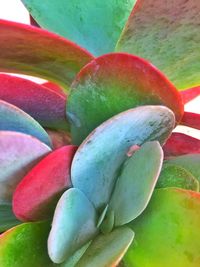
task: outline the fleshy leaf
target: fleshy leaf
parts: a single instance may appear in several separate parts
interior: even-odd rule
[[[47,129],[46,130],[51,140],[53,149],[57,149],[63,146],[69,145],[71,144],[71,140],[70,133],[63,131],[58,131]]]
[[[49,146],[51,146],[51,142],[48,135],[45,130],[41,127],[39,123],[36,121],[29,115],[20,109],[13,105],[6,102],[2,100],[0,100],[0,131],[12,131],[19,132],[34,136],[42,142],[48,145]]]
[[[121,36],[116,49],[118,51],[131,53],[144,58],[150,61],[164,73],[165,73],[178,89],[185,89],[200,85],[200,60],[199,45],[200,41],[199,28],[200,19],[199,15],[200,11],[200,2],[196,0],[189,0],[185,1],[181,0],[167,0],[164,5],[162,0],[138,0],[130,16]]]
[[[71,124],[72,139],[77,145],[95,128],[103,122],[113,116],[128,109],[143,105],[164,105],[170,108],[175,114],[177,123],[179,122],[183,114],[183,106],[181,97],[177,90],[163,74],[148,62],[136,56],[120,53],[115,53],[102,56],[94,60],[83,68],[72,84],[72,89],[69,96],[67,104],[67,115]]]
[[[182,167],[175,165],[170,165],[166,164],[163,168],[159,177],[158,181],[156,185],[157,188],[174,187],[191,190],[199,192],[199,181],[188,171]]]
[[[0,233],[10,228],[19,224],[21,224],[20,223],[14,215],[12,211],[12,205],[9,203],[0,203]]]
[[[102,267],[117,266],[120,261],[126,252],[128,248],[132,242],[134,237],[134,233],[130,228],[126,227],[121,227],[116,229],[110,233],[105,235],[102,234],[95,238],[94,240],[84,254],[76,266],[79,267]]]
[[[50,227],[49,223],[45,222],[40,222],[36,223],[30,223],[22,224],[11,229],[0,236],[0,267],[26,267],[30,266],[35,267],[53,267],[54,265],[50,260],[47,253],[47,249],[46,242],[48,234]]]
[[[31,136],[20,133],[12,132],[0,131],[0,202],[11,201],[12,195],[17,185],[20,181],[27,173],[35,165],[46,155],[51,151],[49,147],[35,138]]]
[[[66,99],[62,94],[55,92],[48,88],[25,79],[4,74],[0,74],[0,99],[5,101],[16,106],[26,112],[36,120],[43,126],[55,129],[61,129],[65,130],[69,128],[65,113]]]
[[[199,263],[200,233],[199,231],[200,219],[200,195],[199,193],[178,189],[159,189],[154,191],[154,193],[150,203],[143,214],[131,224],[131,228],[137,233],[135,239],[124,258],[125,266],[130,267],[139,267],[143,266],[148,267],[167,267],[171,266],[192,267],[197,267]]]
[[[200,153],[200,140],[187,135],[182,133],[175,133],[175,131],[167,141],[163,148],[165,156],[166,157],[173,156],[177,156],[181,155],[186,154]]]
[[[96,55],[104,54],[113,51],[116,43],[136,1],[137,0],[122,0],[118,1],[112,0],[101,1],[97,0],[83,0],[85,1],[77,0],[69,1],[63,0],[55,1],[43,0],[42,2],[38,0],[22,0],[34,18],[41,26],[59,34],[71,40],[92,52]]]
[[[71,164],[72,159],[76,150],[76,146],[66,146],[54,151],[48,155],[42,160],[32,169],[28,173],[22,180],[18,185],[13,196],[13,210],[17,218],[23,221],[34,221],[46,219],[50,218],[52,215],[58,200],[61,196],[63,192],[71,186],[70,172]]]
[[[180,166],[187,170],[196,178],[200,181],[200,154],[186,154],[188,155],[183,155],[175,157],[171,157],[170,159],[165,162],[168,164],[170,164]]]
[[[48,240],[48,249],[49,255],[52,261],[56,263],[61,263],[68,259],[75,251],[79,249],[89,241],[96,235],[98,231],[96,227],[97,219],[97,215],[94,207],[92,204],[81,191],[75,188],[73,188],[68,190],[63,194],[58,203],[55,212],[52,224],[52,228]]]
[[[184,112],[184,115],[183,116],[180,124],[200,130],[200,114],[189,112]]]
[[[148,204],[152,194],[161,170],[163,161],[163,152],[160,144],[156,141],[150,142],[143,144],[140,149],[133,154],[133,156],[126,160],[123,167],[120,175],[117,181],[110,201],[109,206],[114,212],[115,216],[115,226],[118,226],[126,224],[133,220],[141,214],[144,210]]]
[[[54,83],[50,82],[45,82],[41,85],[44,86],[60,94],[61,94],[66,97],[66,94],[61,87]]]
[[[73,159],[71,172],[72,182],[73,186],[80,189],[96,207],[97,209],[105,207],[108,203],[121,166],[126,158],[126,154],[130,146],[135,145],[140,145],[147,141],[159,140],[161,144],[168,138],[174,126],[174,116],[171,110],[163,106],[144,106],[128,110],[117,115],[105,122],[93,131],[81,145],[78,149]]]
[[[76,74],[84,65],[93,59],[93,56],[86,51],[75,44],[57,35],[41,29],[18,23],[0,20],[0,71],[20,73],[41,77],[56,82],[67,89]]]
[[[189,102],[199,96],[200,96],[200,86],[196,87],[184,90],[180,92],[181,94],[182,99],[184,104],[188,103]]]

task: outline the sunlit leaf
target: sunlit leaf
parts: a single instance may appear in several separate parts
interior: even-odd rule
[[[177,123],[179,122],[183,114],[183,106],[181,97],[174,86],[161,72],[148,62],[135,56],[121,53],[116,53],[114,54],[108,54],[94,60],[81,70],[81,71],[77,76],[71,87],[72,87],[67,103],[67,115],[70,121],[71,126],[72,138],[75,143],[80,143],[92,130],[111,117],[121,112],[134,107],[144,105],[164,105],[170,108],[175,114]]]
[[[117,51],[126,52],[134,54],[149,60],[164,73],[165,73],[178,89],[185,89],[200,85],[200,56],[199,49],[200,37],[199,32],[200,14],[200,2],[196,0],[189,0],[185,1],[181,0],[168,0],[163,3],[163,0],[138,0],[136,5],[132,12],[124,29],[117,46]]]

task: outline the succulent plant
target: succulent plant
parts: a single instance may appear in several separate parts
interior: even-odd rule
[[[200,141],[185,134],[173,132],[174,127],[180,124],[200,129],[200,115],[184,111],[184,104],[199,95],[199,25],[200,4],[195,0],[168,1],[164,5],[162,0],[96,1],[68,1],[64,0],[54,1],[22,0],[39,25],[46,29],[0,20],[0,71],[31,75],[47,79],[46,83],[38,84],[26,79],[0,73],[0,233],[0,267],[43,267],[47,266],[74,267],[106,267],[119,265],[141,267],[179,266],[184,267],[195,267],[199,265],[200,237],[198,233],[200,222],[200,196],[199,192],[200,170]]]

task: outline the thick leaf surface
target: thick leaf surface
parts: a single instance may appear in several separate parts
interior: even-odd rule
[[[70,172],[71,164],[76,148],[75,146],[66,146],[54,151],[48,155],[35,166],[22,180],[18,185],[13,196],[13,210],[17,218],[23,221],[36,221],[44,219],[48,219],[52,215],[55,208],[57,202],[63,192],[71,186]]]
[[[97,208],[104,208],[108,203],[121,167],[126,158],[126,154],[130,146],[135,145],[140,145],[147,141],[158,140],[162,143],[168,138],[174,126],[174,115],[168,108],[161,106],[144,106],[126,111],[115,116],[104,123],[94,130],[81,145],[78,149],[73,160],[71,173],[73,186],[80,189]]]
[[[109,208],[113,210],[115,215],[115,226],[119,226],[128,223],[133,220],[141,214],[148,204],[152,194],[161,170],[163,161],[163,153],[162,149],[157,141],[146,143],[128,159],[125,162],[120,175],[117,181],[110,201]]]
[[[187,170],[196,178],[200,181],[200,154],[186,154],[188,155],[183,155],[175,157],[171,157],[170,159],[165,162],[168,164],[177,165],[182,167]]]
[[[183,125],[197,129],[199,129],[200,131],[200,114],[189,112],[184,112],[184,114],[182,118],[181,123]]]
[[[189,102],[199,96],[200,96],[200,86],[199,86],[197,87],[196,87],[188,89],[181,91],[181,96],[184,104],[188,103]]]
[[[0,267],[26,267],[30,266],[35,267],[53,267],[54,265],[50,260],[47,253],[47,247],[46,242],[48,234],[50,227],[49,223],[45,222],[41,222],[37,223],[30,223],[22,224],[18,226],[11,229],[0,236]]]
[[[29,115],[20,109],[13,105],[6,102],[2,100],[0,100],[0,131],[12,131],[19,132],[34,136],[42,142],[48,145],[49,146],[51,146],[51,142],[48,135],[45,130],[41,127],[39,123],[36,121]]]
[[[54,83],[50,82],[44,82],[42,85],[60,94],[61,94],[66,97],[66,94],[61,87]]]
[[[0,233],[20,223],[14,215],[12,211],[12,205],[9,203],[0,203]]]
[[[23,110],[39,122],[42,126],[57,129],[63,129],[65,130],[69,128],[65,113],[66,99],[63,95],[48,88],[25,79],[4,74],[0,74],[0,99],[12,104]]]
[[[163,148],[165,156],[166,157],[173,156],[177,156],[181,155],[186,154],[200,153],[200,140],[187,135],[182,133],[175,133],[175,131],[167,141]]]
[[[131,224],[131,228],[137,233],[135,239],[124,258],[125,266],[130,267],[139,267],[143,266],[148,267],[167,267],[171,266],[190,267],[199,267],[199,261],[200,235],[199,229],[200,221],[200,194],[194,192],[177,189],[159,189],[154,192],[151,202],[148,207],[142,215]]]
[[[97,219],[97,215],[94,207],[92,204],[81,191],[75,188],[73,188],[68,190],[63,194],[58,203],[55,212],[52,224],[52,228],[48,240],[48,249],[49,255],[53,262],[57,263],[61,263],[68,259],[75,251],[79,249],[89,241],[96,235],[98,231],[96,227]]]
[[[41,77],[56,82],[66,88],[71,82],[78,71],[87,63],[93,59],[93,56],[75,44],[57,35],[41,29],[18,23],[0,20],[0,71],[20,73]]]
[[[50,0],[52,1],[45,0],[41,1],[37,0],[22,0],[34,18],[41,26],[59,34],[71,40],[92,52],[96,55],[104,54],[113,51],[116,43],[136,1],[134,0],[122,0],[118,1],[112,0],[103,1],[95,0],[83,0],[85,1],[77,0],[70,1],[62,0]]]
[[[72,138],[75,143],[80,143],[92,130],[111,117],[121,112],[134,107],[144,105],[164,105],[170,108],[175,114],[177,123],[179,122],[183,114],[183,106],[180,94],[167,78],[158,70],[148,62],[135,56],[121,53],[115,53],[102,56],[94,60],[81,70],[72,85],[72,89],[67,102],[67,114],[71,124]]]
[[[189,0],[185,1],[181,0],[167,0],[164,5],[162,0],[138,0],[136,5],[131,14],[120,38],[116,50],[134,54],[149,60],[164,73],[165,73],[178,89],[185,89],[200,85],[200,57],[199,48],[200,38],[199,31],[200,15],[200,1],[194,0]]]
[[[104,267],[117,266],[120,261],[126,252],[132,241],[134,237],[134,233],[130,228],[126,227],[122,227],[116,229],[110,233],[105,235],[102,234],[97,237],[96,237],[80,260],[76,266],[79,267]]]
[[[17,185],[20,181],[33,167],[35,165],[46,155],[51,151],[49,147],[35,138],[31,136],[20,133],[12,132],[0,131],[0,202],[11,201],[12,195]]]
[[[198,191],[199,191],[199,181],[188,171],[182,167],[175,165],[173,165],[165,164],[162,170],[157,183],[156,186],[158,188],[175,187],[189,190]]]

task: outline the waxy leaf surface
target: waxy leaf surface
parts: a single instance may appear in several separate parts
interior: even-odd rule
[[[9,203],[0,203],[0,233],[3,232],[8,229],[20,223],[14,215],[12,211],[12,205]]]
[[[126,252],[128,248],[132,242],[134,237],[134,233],[130,228],[126,227],[121,227],[116,229],[110,233],[105,235],[102,234],[97,237],[96,237],[80,260],[76,266],[79,267],[104,267],[117,266],[120,261]]]
[[[181,155],[186,154],[200,153],[200,139],[197,139],[190,136],[182,133],[178,133],[174,132],[167,141],[163,148],[165,156],[166,157],[173,156],[177,156]]]
[[[200,86],[196,87],[184,90],[180,92],[181,94],[182,99],[184,104],[188,103],[189,102],[199,96],[200,96]]]
[[[75,143],[80,143],[92,130],[111,117],[121,112],[134,107],[144,105],[164,105],[170,108],[175,114],[177,123],[179,122],[183,114],[183,106],[181,97],[176,89],[166,77],[158,70],[148,62],[136,56],[120,53],[108,54],[100,57],[94,60],[82,69],[72,84],[72,89],[69,96],[67,104],[67,115],[70,121],[71,125],[72,138]]]
[[[54,265],[50,260],[47,253],[47,247],[46,243],[50,227],[49,223],[45,222],[41,222],[37,223],[30,223],[22,224],[11,229],[0,236],[0,267],[26,267],[30,266],[35,267],[53,267]]]
[[[141,214],[148,204],[160,173],[163,161],[163,152],[159,142],[156,141],[152,142],[148,142],[141,146],[141,148],[133,154],[133,156],[126,160],[123,167],[120,175],[117,181],[109,204],[109,208],[114,211],[115,217],[115,226],[119,226],[128,223],[133,220]]]
[[[93,56],[86,51],[75,44],[57,35],[35,27],[18,23],[0,20],[0,71],[20,73],[41,77],[56,82],[66,88],[71,82],[78,71],[87,63],[93,59]]]
[[[35,166],[22,180],[18,185],[13,196],[13,210],[17,218],[23,221],[35,221],[44,219],[48,219],[52,215],[55,208],[57,202],[63,192],[71,186],[70,172],[71,164],[76,148],[75,146],[66,146],[54,151],[48,155]]]
[[[163,5],[163,0],[138,0],[130,16],[121,36],[116,48],[117,51],[126,52],[134,54],[144,58],[150,61],[164,73],[175,85],[178,89],[185,89],[200,85],[200,56],[199,49],[200,37],[199,33],[200,15],[200,1],[194,0],[189,0],[185,1],[181,0],[167,0]]]
[[[49,255],[52,261],[56,263],[61,263],[68,259],[75,251],[79,249],[89,241],[96,235],[98,231],[96,227],[97,219],[97,215],[94,207],[84,194],[79,190],[75,188],[71,188],[64,193],[60,199],[57,205],[54,216],[52,224],[52,228],[48,240],[48,249]]]
[[[199,182],[189,171],[178,165],[164,164],[157,183],[156,186],[158,188],[162,188],[175,187],[189,190],[198,191],[199,191]]]
[[[42,126],[57,129],[63,129],[65,130],[69,128],[65,113],[66,97],[61,94],[41,85],[40,85],[28,80],[4,74],[0,74],[0,99],[5,101],[16,106],[21,109],[27,113],[40,123]]]
[[[126,154],[130,146],[135,145],[140,145],[147,141],[159,140],[163,144],[169,136],[174,126],[174,116],[170,109],[163,106],[143,106],[137,108],[128,110],[117,115],[105,122],[93,131],[81,145],[78,149],[73,159],[71,172],[72,182],[73,186],[80,189],[97,208],[105,208],[111,196],[114,185],[119,174],[119,170],[126,158]]]
[[[183,155],[175,157],[171,157],[170,159],[166,161],[166,164],[175,165],[180,166],[187,170],[196,178],[200,181],[200,154],[186,154],[188,155]]]
[[[17,185],[20,181],[33,167],[35,165],[46,155],[51,151],[50,148],[43,143],[29,135],[14,132],[0,131],[0,203],[6,201],[11,201],[12,195]]]
[[[24,133],[35,137],[41,141],[49,146],[51,146],[51,142],[48,135],[45,130],[41,127],[39,123],[36,121],[29,115],[17,107],[2,100],[0,100],[0,131],[11,131]]]
[[[199,229],[200,221],[200,194],[195,192],[178,189],[159,189],[155,190],[152,198],[145,212],[132,223],[131,227],[137,234],[135,239],[124,258],[125,266],[130,267],[139,267],[143,266],[148,267],[167,267],[171,266],[190,267],[199,267],[199,261],[200,235]]]
[[[77,0],[70,1],[62,0],[43,0],[42,2],[38,0],[22,0],[22,1],[35,19],[41,26],[59,34],[69,39],[87,49],[91,52],[96,55],[104,54],[113,51],[116,43],[136,1],[134,0],[122,0],[118,1],[112,0],[101,1],[97,0],[83,0],[85,1]]]

